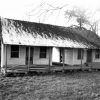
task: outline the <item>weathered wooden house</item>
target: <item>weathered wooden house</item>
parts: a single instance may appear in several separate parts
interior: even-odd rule
[[[85,38],[73,31],[73,29],[68,27],[69,28],[64,27],[51,25],[47,24],[37,23],[24,21],[16,20],[11,19],[1,18],[0,24],[1,42],[1,70],[3,73],[12,72],[20,72],[39,71],[47,71],[54,70],[80,69],[83,67],[83,68],[87,68],[83,66],[85,63],[90,62],[99,62],[100,64],[100,54],[99,45],[87,40],[86,38]],[[76,65],[81,65],[81,67],[79,66]]]

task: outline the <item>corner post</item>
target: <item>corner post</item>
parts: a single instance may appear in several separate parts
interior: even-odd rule
[[[49,69],[50,71],[50,66],[52,66],[52,47],[49,47]]]
[[[5,74],[4,63],[4,45],[2,40],[1,43],[1,71],[4,75]]]
[[[7,74],[7,45],[5,45],[5,47],[6,57],[5,61],[6,59],[5,64],[5,71]]]
[[[28,71],[29,73],[30,61],[30,47],[29,45],[28,52]]]
[[[65,48],[63,48],[63,70],[64,72],[65,62]]]

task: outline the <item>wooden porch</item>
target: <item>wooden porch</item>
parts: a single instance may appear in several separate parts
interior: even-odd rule
[[[20,63],[16,65],[14,64],[10,65],[9,63],[8,65],[7,56],[7,45],[5,45],[5,52],[6,52],[5,55],[6,53],[5,58],[5,63],[4,67],[2,63],[1,65],[2,65],[1,69],[2,67],[5,71],[5,75],[7,73],[21,73],[36,72],[47,72],[45,73],[50,72],[62,71],[71,70],[87,70],[96,69],[96,70],[100,69],[100,66],[99,68],[100,63],[96,64],[98,63],[93,63],[83,64],[82,61],[82,56],[81,59],[80,65],[69,65],[65,64],[65,48],[62,48],[62,64],[60,61],[57,65],[57,63],[53,63],[52,60],[52,47],[49,47],[49,53],[48,51],[49,55],[49,58],[48,56],[49,62],[48,60],[48,65],[42,65],[44,64],[39,65],[31,64],[31,52],[30,54],[31,50],[31,47],[26,48],[28,49],[27,58],[27,64],[25,65],[19,65]],[[2,59],[1,61],[4,62],[2,61],[3,59],[3,57]],[[1,51],[3,52],[3,50]],[[1,53],[3,54],[5,53],[3,53]]]
[[[30,65],[28,68],[28,65],[7,65],[7,68],[5,65],[4,68],[7,74],[8,73],[21,73],[36,72],[43,72],[47,73],[50,72],[65,71],[70,70],[68,71],[77,70],[89,70],[96,69],[100,69],[99,65],[95,67],[92,67],[96,64],[87,64],[89,65],[83,64],[85,65],[72,65],[74,66],[70,65],[64,65],[66,66],[58,65],[60,66],[56,65],[48,66],[50,65]]]

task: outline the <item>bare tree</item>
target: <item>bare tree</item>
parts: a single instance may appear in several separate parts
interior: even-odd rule
[[[46,18],[48,18],[52,16],[55,12],[58,12],[58,16],[60,13],[59,13],[65,6],[66,8],[67,4],[60,6],[53,6],[52,4],[46,3],[41,3],[41,4],[37,6],[37,7],[33,9],[29,12],[28,11],[27,15],[30,19],[30,17],[35,17],[40,20],[39,21],[39,22],[43,21],[44,22]]]
[[[72,8],[74,9],[65,11],[65,17],[69,19],[70,22],[70,19],[75,18],[80,28],[82,28],[84,24],[90,24],[89,17],[88,18],[86,10],[82,10],[84,9],[80,10],[79,8]]]
[[[97,20],[95,21],[94,22],[90,24],[90,31],[91,29],[94,33],[98,34],[98,29],[99,31],[98,26],[100,20]]]
[[[89,27],[90,30],[96,33],[98,33],[98,24],[100,20],[91,21],[90,18],[91,20],[90,15],[92,14],[88,14],[88,13],[85,9],[73,8],[73,9],[65,11],[65,15],[66,19],[70,20],[69,21],[73,18],[75,18],[80,28],[80,29],[85,26],[85,25]],[[92,17],[93,17],[93,16],[92,15]]]
[[[89,12],[84,9],[82,9],[75,7],[73,8],[70,10],[69,10],[66,8],[68,10],[65,11],[65,15],[64,15],[66,19],[66,21],[67,19],[69,23],[71,20],[71,19],[75,18],[77,23],[78,23],[78,24],[81,30],[82,28],[83,27],[87,25],[88,26],[90,30],[94,31],[96,34],[98,27],[98,21],[91,22],[90,19],[90,15],[92,15],[87,13]],[[29,15],[30,16],[37,16],[38,20],[39,18],[39,23],[41,21],[41,17],[43,22],[44,22],[46,18],[50,17],[51,16],[57,11],[58,11],[58,17],[60,13],[60,11],[64,11],[62,10],[69,5],[67,4],[60,6],[54,6],[50,4],[46,3],[47,4],[44,3],[40,5],[34,10],[33,9]],[[35,14],[34,11],[38,8],[39,9]],[[47,8],[44,7],[45,5],[46,7]],[[34,14],[31,14],[32,13]]]

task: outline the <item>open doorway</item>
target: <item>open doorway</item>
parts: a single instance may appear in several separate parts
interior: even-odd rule
[[[33,54],[34,48],[32,47],[30,47],[30,59],[29,57],[30,61],[31,66],[33,63]],[[29,47],[26,47],[26,65],[28,65],[28,61],[29,53]]]
[[[87,50],[87,62],[92,62],[92,49],[88,49],[90,50]]]

